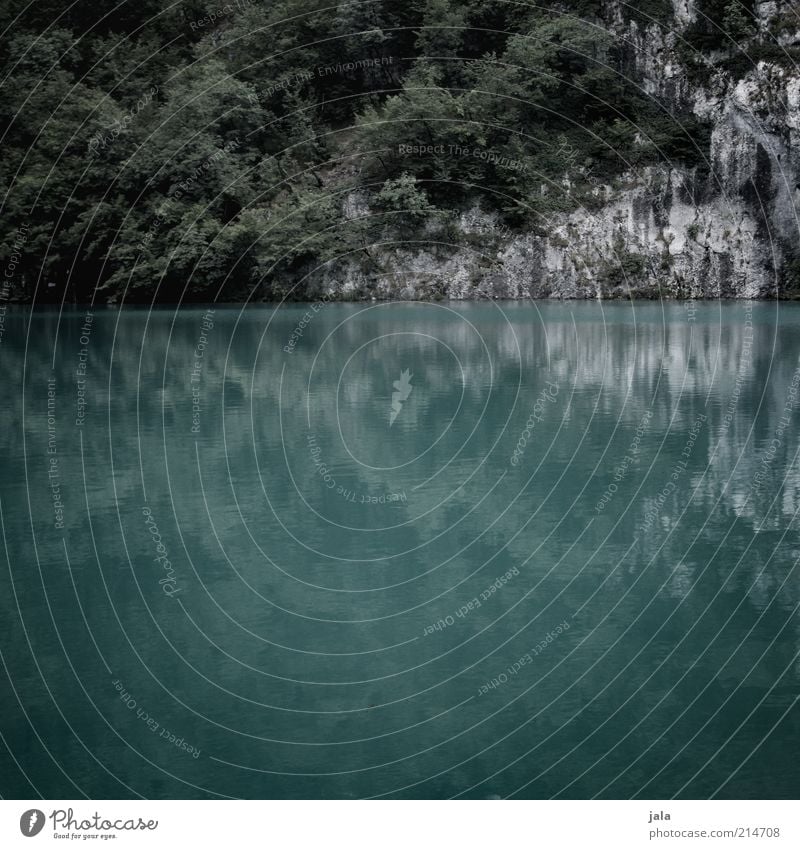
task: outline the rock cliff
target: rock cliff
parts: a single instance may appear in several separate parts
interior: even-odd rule
[[[610,183],[599,182],[579,166],[565,176],[559,190],[585,199],[570,212],[551,215],[531,232],[513,232],[478,205],[459,216],[455,237],[430,224],[428,240],[372,250],[370,264],[358,257],[328,268],[322,276],[322,288],[343,297],[472,298],[590,298],[640,296],[731,298],[793,297],[800,286],[800,248],[798,208],[800,204],[800,72],[785,50],[800,45],[800,15],[786,2],[757,3],[753,9],[752,29],[740,43],[699,54],[688,47],[684,36],[699,14],[692,0],[675,0],[667,21],[630,20],[617,1],[604,8],[606,25],[625,54],[628,73],[646,93],[671,115],[690,114],[709,129],[709,139],[697,139],[703,164],[689,169],[665,159],[660,165],[628,169]],[[349,207],[358,208],[359,198],[348,198]]]

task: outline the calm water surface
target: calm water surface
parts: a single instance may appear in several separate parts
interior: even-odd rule
[[[798,401],[800,397],[800,308],[773,304],[322,304],[285,307],[93,310],[7,311],[0,346],[4,391],[2,418],[0,637],[5,674],[0,696],[0,791],[4,797],[603,797],[797,797],[800,692]]]

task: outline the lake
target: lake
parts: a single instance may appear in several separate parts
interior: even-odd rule
[[[8,308],[0,337],[4,398],[2,413],[0,644],[6,675],[2,689],[0,790],[5,798],[245,797],[250,798],[797,798],[800,685],[798,401],[800,394],[800,307],[783,303],[319,303],[284,306],[33,310]]]

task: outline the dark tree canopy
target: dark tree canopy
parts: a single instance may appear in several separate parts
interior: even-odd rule
[[[2,232],[7,253],[22,225],[28,232],[12,296],[22,300],[149,300],[272,298],[292,289],[315,266],[348,252],[365,251],[383,236],[436,221],[442,226],[476,200],[503,215],[511,227],[535,227],[548,212],[590,200],[589,176],[606,180],[632,166],[670,157],[691,167],[705,160],[704,130],[688,115],[671,114],[626,74],[626,51],[609,35],[599,3],[583,1],[531,4],[501,0],[411,0],[405,3],[244,0],[223,5],[161,0],[6,3],[0,3],[9,28],[2,42],[3,87]],[[747,31],[747,8],[707,0],[738,31]],[[668,17],[663,4],[654,1],[629,13],[655,22]],[[577,187],[569,197],[542,189],[563,179],[568,173]],[[717,38],[701,21],[691,33],[701,47]],[[351,215],[352,197],[361,197],[370,214]]]

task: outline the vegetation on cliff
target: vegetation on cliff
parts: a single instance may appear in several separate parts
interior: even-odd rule
[[[709,126],[647,94],[630,70],[631,45],[609,34],[607,4],[587,0],[533,5],[502,0],[425,0],[329,3],[324,0],[241,1],[209,6],[202,2],[82,0],[70,6],[45,0],[25,6],[5,0],[0,5],[8,27],[2,41],[3,90],[2,227],[7,255],[21,226],[27,234],[10,293],[19,300],[227,300],[307,295],[306,274],[320,263],[358,251],[369,261],[374,243],[393,238],[415,239],[433,226],[446,236],[458,211],[479,200],[513,228],[542,229],[553,212],[597,203],[597,186],[635,168],[665,160],[700,169],[707,167]],[[705,66],[704,52],[729,48],[734,61],[736,40],[754,34],[751,6],[730,0],[703,0],[683,46],[697,73]],[[614,7],[614,14],[669,29],[673,7],[663,0]]]

